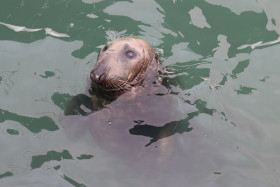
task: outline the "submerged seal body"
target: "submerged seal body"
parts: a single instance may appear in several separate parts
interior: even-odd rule
[[[175,94],[170,94],[169,89],[162,84],[156,84],[162,81],[157,78],[161,69],[159,62],[153,49],[148,43],[141,39],[133,37],[125,37],[107,43],[103,49],[99,53],[96,64],[90,74],[91,81],[95,89],[91,90],[90,95],[77,95],[70,104],[69,111],[65,113],[68,117],[62,121],[62,126],[68,126],[67,130],[69,137],[76,139],[80,138],[85,133],[90,132],[96,144],[95,150],[101,149],[113,156],[115,163],[123,162],[123,165],[138,173],[144,169],[150,174],[154,174],[161,170],[168,173],[172,167],[181,166],[185,158],[185,153],[182,158],[175,155],[181,153],[186,149],[178,135],[171,139],[172,135],[190,131],[189,124],[194,115],[188,115],[189,113],[194,114],[198,113],[194,106],[187,103]],[[112,96],[103,98],[103,95]],[[180,174],[182,171],[175,168]],[[184,170],[188,167],[180,167]],[[180,147],[181,143],[183,148]]]
[[[153,49],[145,40],[135,37],[123,37],[107,43],[100,52],[98,56],[97,61],[93,69],[90,74],[90,77],[92,81],[92,86],[97,88],[104,94],[108,96],[118,96],[125,92],[145,83],[150,82],[157,76],[158,71],[159,62],[155,53]]]

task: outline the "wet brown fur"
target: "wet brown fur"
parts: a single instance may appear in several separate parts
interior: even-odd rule
[[[123,37],[107,43],[100,52],[98,56],[97,61],[92,71],[92,85],[96,87],[100,90],[107,95],[117,96],[128,91],[137,86],[144,85],[150,82],[153,82],[158,73],[159,62],[155,53],[153,49],[145,40],[135,37]],[[135,56],[132,58],[128,57],[126,53],[132,51]],[[101,75],[105,77],[103,81],[97,80]],[[97,76],[98,78],[93,77]]]

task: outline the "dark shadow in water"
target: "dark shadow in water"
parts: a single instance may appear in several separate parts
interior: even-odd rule
[[[253,93],[253,90],[257,90],[258,89],[248,87],[246,86],[240,86],[239,90],[234,90],[236,93],[240,95],[240,94],[244,94],[248,95]]]
[[[61,176],[68,182],[74,186],[77,187],[85,187],[87,186],[81,183],[79,183],[73,179],[65,175]]]
[[[13,176],[13,173],[11,172],[6,172],[2,174],[0,174],[0,179],[7,177]]]
[[[3,122],[9,120],[18,122],[30,131],[34,133],[37,133],[44,129],[44,130],[51,131],[55,131],[59,129],[58,127],[52,119],[46,116],[41,117],[39,118],[35,118],[23,116],[4,110],[0,109],[0,122]]]
[[[83,106],[88,109],[92,111],[94,111],[94,107],[92,103],[91,98],[88,96],[83,94],[79,94],[75,96],[71,96],[68,94],[54,93],[52,96],[52,100],[54,103],[55,104],[63,110],[64,110],[64,115],[68,116],[69,115],[81,115],[85,116],[89,113],[80,107]]]
[[[148,144],[147,143],[146,147],[151,145],[151,144],[156,142],[160,139],[168,137],[173,135],[177,133],[179,133],[181,134],[185,132],[189,132],[193,129],[189,127],[189,120],[192,119],[188,117],[188,118],[178,121],[174,121],[164,125],[164,126],[159,127],[151,125],[146,124],[142,125],[139,124],[134,126],[133,128],[129,130],[130,134],[135,135],[139,135],[148,137],[152,138]],[[137,123],[140,123],[136,121],[134,121]]]
[[[83,154],[78,157],[76,158],[79,160],[86,160],[90,159],[94,157],[93,155]]]
[[[91,98],[86,95],[82,94],[79,94],[73,97],[73,98],[66,109],[64,110],[64,114],[67,115],[77,115],[79,114],[85,116],[89,114],[89,112],[86,112],[83,108],[82,110],[81,106],[87,107],[85,108],[92,110],[90,111],[94,111],[98,110],[98,108],[94,108],[94,105],[92,103]]]
[[[48,151],[46,155],[40,155],[32,156],[31,167],[32,169],[39,168],[46,162],[53,161],[51,160],[61,161],[63,159],[73,159],[72,155],[70,154],[68,150],[63,150],[61,153],[56,151]]]
[[[19,133],[20,132],[14,129],[7,129],[7,133],[11,135],[18,135]]]
[[[238,74],[239,74],[245,71],[245,70],[249,65],[249,60],[246,60],[238,62],[237,66],[232,70],[232,75],[230,76],[234,79],[236,79]]]
[[[110,99],[105,97],[98,92],[91,89],[90,88],[89,93],[91,95],[79,94],[75,96],[72,96],[68,94],[61,93],[57,93],[57,92],[52,95],[52,100],[54,103],[56,105],[63,110],[64,110],[64,115],[68,116],[71,115],[79,115],[86,116],[103,108],[108,104],[114,100],[115,99]]]

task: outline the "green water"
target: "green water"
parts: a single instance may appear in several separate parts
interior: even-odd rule
[[[278,38],[280,33],[280,2],[276,0],[228,0],[224,1],[214,0],[134,0],[130,1],[92,0],[1,0],[0,6],[0,186],[136,186],[201,186],[205,187],[242,186],[267,187],[280,185],[280,140],[279,136],[280,128],[280,47]],[[118,113],[125,113],[121,119],[107,117],[108,113],[116,111],[109,107],[87,116],[79,115],[65,116],[64,111],[68,104],[75,96],[87,93],[88,77],[101,46],[109,40],[130,35],[141,37],[150,43],[158,53],[163,66],[173,74],[166,75],[163,83],[170,91],[164,96],[154,95],[151,100],[147,99],[141,118],[134,119],[128,108],[121,108]],[[167,132],[162,135],[154,134],[157,132]],[[124,126],[116,126],[124,122]]]

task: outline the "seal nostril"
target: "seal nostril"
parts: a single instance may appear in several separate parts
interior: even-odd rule
[[[106,73],[102,73],[102,71],[100,76],[100,73],[94,70],[90,73],[90,79],[94,82],[96,83],[104,81],[106,78]]]
[[[101,74],[101,75],[97,77],[96,78],[101,82],[105,79],[106,75],[105,77],[105,73]],[[97,78],[99,77],[99,79]]]
[[[96,76],[93,70],[90,74],[90,77],[93,82]]]

